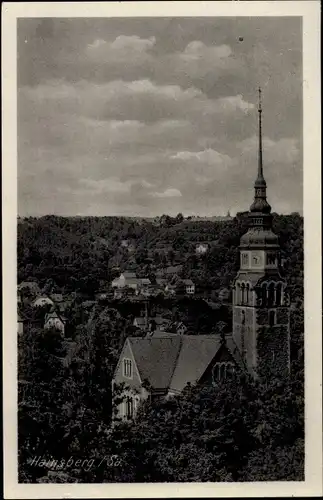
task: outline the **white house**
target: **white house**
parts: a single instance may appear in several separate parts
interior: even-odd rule
[[[37,297],[39,298],[35,299],[32,305],[34,306],[32,307],[42,307],[46,305],[48,305],[53,306],[54,304],[53,300],[46,296],[41,296],[43,297]]]
[[[190,295],[194,294],[195,292],[195,285],[192,280],[188,279],[186,279],[182,280],[182,281],[185,288],[185,292]]]
[[[65,331],[66,321],[67,321],[65,317],[59,314],[55,311],[45,315],[44,329],[55,329],[63,333],[64,335]]]
[[[119,277],[114,279],[110,285],[114,288],[124,288],[124,287],[136,284],[138,281],[137,276],[136,278],[136,273],[132,272],[127,272],[126,270],[123,274],[122,272]]]
[[[201,243],[197,245],[196,246],[195,250],[197,255],[204,255],[208,250],[208,244],[205,244]]]

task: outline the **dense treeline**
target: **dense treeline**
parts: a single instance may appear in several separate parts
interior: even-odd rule
[[[304,360],[303,337],[303,220],[298,214],[287,216],[274,215],[274,230],[280,237],[286,277],[290,285],[291,303],[291,340],[292,374],[290,383],[272,380],[257,385],[247,380],[235,381],[215,389],[188,387],[184,394],[169,401],[157,401],[140,409],[140,416],[134,425],[125,424],[111,429],[112,400],[111,387],[112,375],[125,338],[133,333],[132,318],[140,313],[141,305],[112,301],[105,303],[95,300],[95,292],[118,273],[117,267],[124,269],[132,268],[143,274],[153,273],[168,264],[183,264],[182,276],[192,278],[200,289],[216,290],[229,286],[238,268],[238,248],[240,236],[246,231],[246,222],[243,218],[221,223],[185,220],[181,217],[164,219],[158,226],[151,221],[138,221],[122,218],[66,218],[53,216],[25,219],[18,222],[18,280],[35,279],[43,289],[50,288],[74,296],[66,313],[70,327],[65,336],[56,331],[43,330],[42,323],[46,307],[35,311],[28,304],[23,306],[25,316],[40,319],[18,339],[18,370],[19,386],[18,413],[19,435],[19,480],[24,482],[201,481],[302,480],[304,464],[303,385]],[[226,305],[211,309],[201,298],[168,300],[156,298],[155,309],[185,322],[193,332],[214,333],[231,325],[231,309]],[[195,250],[197,242],[208,242],[209,250],[205,255],[197,256]],[[84,458],[93,460],[84,465]]]
[[[50,216],[39,218],[25,218],[18,223],[18,281],[35,277],[43,286],[50,276],[62,292],[79,291],[91,296],[100,286],[114,278],[118,272],[116,268],[137,270],[142,275],[151,273],[167,265],[184,264],[183,277],[193,279],[200,288],[207,286],[211,289],[229,285],[235,274],[239,265],[238,252],[239,239],[246,229],[248,222],[244,219],[234,219],[228,222],[192,221],[180,217],[173,219],[173,224],[166,223],[157,225],[151,221],[143,220],[138,221],[119,217],[96,217],[74,218]],[[293,286],[299,287],[297,294],[301,294],[303,253],[303,220],[299,215],[281,216],[275,214],[273,228],[280,238],[287,277]],[[205,256],[196,256],[196,245],[200,242],[209,243],[209,250]]]

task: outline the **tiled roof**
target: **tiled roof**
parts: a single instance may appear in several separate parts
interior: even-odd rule
[[[177,391],[182,391],[188,382],[195,383],[199,380],[218,351],[221,345],[221,340],[219,336],[215,335],[182,335],[182,344],[175,370],[170,383],[170,389]]]
[[[164,337],[129,338],[130,344],[142,381],[146,379],[155,389],[165,389],[169,387],[170,382],[174,369],[180,346],[180,336]]]
[[[193,286],[194,284],[192,280],[190,279],[184,279],[182,280],[183,284],[185,284],[187,286]]]
[[[157,330],[150,337],[140,338],[129,338],[130,345],[142,380],[147,379],[154,389],[172,389],[176,391],[181,391],[186,386],[187,382],[193,383],[198,381],[204,373],[221,346],[221,340],[219,336],[215,335],[181,335],[164,332]]]
[[[52,311],[54,312],[48,313],[45,316],[45,324],[49,319],[54,318],[58,318],[63,322],[67,320],[68,319],[59,314],[58,315],[56,311]]]

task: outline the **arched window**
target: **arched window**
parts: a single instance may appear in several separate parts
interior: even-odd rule
[[[125,412],[126,418],[131,419],[133,418],[134,410],[133,398],[131,397],[127,397],[125,404]]]
[[[244,304],[245,304],[245,285],[246,284],[242,283],[241,288],[241,303]]]
[[[226,378],[229,379],[233,378],[235,373],[235,368],[233,363],[229,362],[227,363],[226,364]]]
[[[222,363],[220,364],[219,373],[219,378],[220,380],[224,380],[225,378],[225,372],[226,368],[224,363]]]
[[[275,311],[269,311],[269,326],[273,327],[276,323],[276,316]]]
[[[268,287],[268,306],[271,307],[274,305],[275,299],[275,287],[274,283],[270,283]]]
[[[218,382],[220,379],[220,363],[216,363],[213,369],[213,382]]]
[[[246,304],[249,304],[250,292],[250,287],[249,283],[247,283],[246,288]]]
[[[242,296],[241,283],[238,283],[237,288],[237,296],[236,303],[239,304],[240,304],[242,300]]]
[[[216,363],[213,369],[213,382],[216,383],[233,377],[235,372],[235,367],[233,363],[231,362],[220,362]]]
[[[276,305],[279,306],[281,305],[282,301],[282,284],[280,283],[278,283],[276,287]]]
[[[261,305],[264,306],[267,304],[267,283],[263,283],[262,285],[261,292]]]

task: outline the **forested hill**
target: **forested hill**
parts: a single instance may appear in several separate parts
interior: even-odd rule
[[[192,221],[179,214],[174,218],[163,216],[156,221],[152,220],[117,217],[70,217],[46,216],[39,218],[26,218],[18,220],[18,282],[30,278],[36,279],[42,287],[49,278],[53,279],[57,287],[63,292],[78,291],[90,294],[115,277],[120,270],[133,269],[140,275],[155,272],[167,265],[183,264],[182,277],[193,279],[197,286],[207,286],[214,289],[229,285],[239,265],[238,254],[239,239],[247,227],[247,220],[243,216],[229,221],[219,222],[204,220]],[[299,214],[283,215],[274,214],[273,228],[280,238],[286,276],[292,287],[292,295],[302,295],[303,261],[303,219]],[[208,251],[202,255],[197,255],[196,248],[201,243],[208,245]]]

